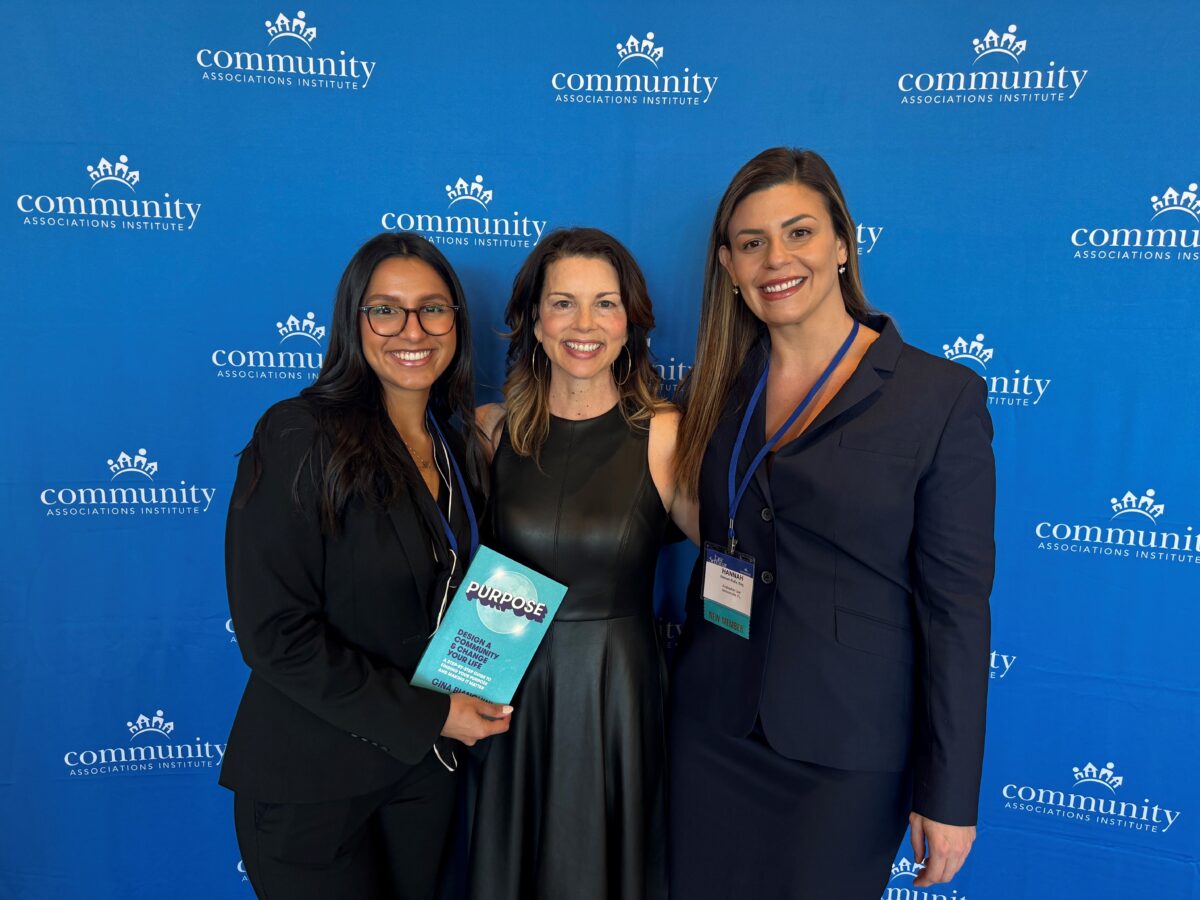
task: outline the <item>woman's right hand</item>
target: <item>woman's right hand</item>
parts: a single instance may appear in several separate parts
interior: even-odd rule
[[[450,710],[440,735],[459,741],[468,746],[473,746],[480,740],[508,730],[513,707],[488,703],[479,699],[461,693],[451,694]]]

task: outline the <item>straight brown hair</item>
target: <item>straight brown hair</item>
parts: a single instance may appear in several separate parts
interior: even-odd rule
[[[845,272],[838,276],[846,312],[860,322],[873,312],[862,289],[858,263],[856,230],[837,179],[825,160],[812,150],[778,147],[763,151],[744,165],[734,176],[718,204],[708,242],[695,361],[677,391],[676,399],[683,411],[678,437],[675,465],[678,484],[691,496],[696,496],[702,459],[745,361],[764,327],[733,289],[733,282],[719,260],[720,247],[730,248],[729,224],[738,206],[748,195],[783,184],[796,183],[817,191],[824,199],[836,233],[848,250]]]

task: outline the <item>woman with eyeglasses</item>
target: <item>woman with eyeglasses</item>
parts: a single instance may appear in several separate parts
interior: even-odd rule
[[[412,687],[408,681],[477,543],[472,494],[485,468],[474,432],[470,330],[464,294],[452,267],[434,246],[418,235],[386,233],[371,239],[352,257],[337,288],[327,356],[315,384],[266,411],[241,457],[227,522],[226,569],[231,613],[240,648],[251,671],[224,756],[220,783],[233,790],[235,827],[247,874],[259,897],[428,899],[434,895],[453,815],[458,742],[469,745],[507,729],[511,708]]]
[[[678,412],[658,398],[659,379],[651,363],[647,338],[655,322],[645,280],[631,253],[614,238],[594,228],[554,231],[543,238],[517,274],[505,317],[511,333],[503,404],[481,407],[480,420],[495,456],[488,519],[491,546],[568,586],[568,591],[515,697],[511,730],[487,745],[479,772],[471,850],[471,897],[477,900],[666,900],[665,672],[654,629],[652,598],[656,562],[670,517],[686,528],[689,511],[675,488],[672,461]]]

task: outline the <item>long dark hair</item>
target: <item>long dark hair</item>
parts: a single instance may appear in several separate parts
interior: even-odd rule
[[[677,400],[684,409],[677,442],[676,466],[678,483],[690,494],[696,494],[703,455],[720,418],[729,393],[741,373],[743,364],[763,326],[733,289],[732,279],[720,262],[720,248],[730,246],[729,225],[737,207],[748,195],[783,184],[793,183],[806,186],[823,196],[836,235],[848,250],[845,271],[839,275],[839,285],[847,314],[862,323],[872,312],[860,282],[856,230],[838,181],[826,161],[814,151],[779,146],[759,153],[736,173],[717,206],[708,244],[695,363],[678,389]]]
[[[507,373],[503,387],[507,425],[512,446],[519,455],[537,458],[549,431],[549,363],[534,334],[548,267],[555,261],[573,257],[596,258],[609,262],[617,274],[622,303],[627,314],[628,328],[625,349],[613,364],[622,415],[631,425],[647,426],[655,411],[666,404],[658,399],[661,378],[651,363],[648,337],[656,322],[643,273],[631,253],[616,238],[596,228],[557,229],[546,235],[524,262],[514,280],[511,297],[504,313],[508,328]]]
[[[323,448],[315,447],[297,473],[294,494],[299,501],[301,474],[313,463],[317,471],[319,512],[323,532],[336,534],[348,503],[357,496],[380,506],[390,506],[414,489],[424,489],[421,478],[386,412],[381,384],[363,355],[360,336],[361,318],[359,309],[374,271],[382,261],[395,257],[417,258],[429,265],[447,286],[452,304],[459,307],[455,324],[457,348],[448,368],[433,384],[428,407],[438,421],[458,432],[465,441],[467,476],[479,490],[486,484],[486,462],[476,435],[471,330],[465,295],[455,271],[440,251],[424,237],[411,232],[385,232],[364,242],[348,263],[337,286],[325,360],[316,381],[300,393],[314,415]]]

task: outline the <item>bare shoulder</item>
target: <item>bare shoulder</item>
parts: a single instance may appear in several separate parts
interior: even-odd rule
[[[649,425],[651,441],[658,443],[666,442],[673,446],[676,438],[681,418],[681,411],[673,404],[664,402],[661,406],[655,409]]]
[[[674,462],[680,413],[672,404],[663,404],[655,410],[649,424],[649,435],[647,452],[651,476],[659,490],[667,510],[671,508],[675,491]]]

